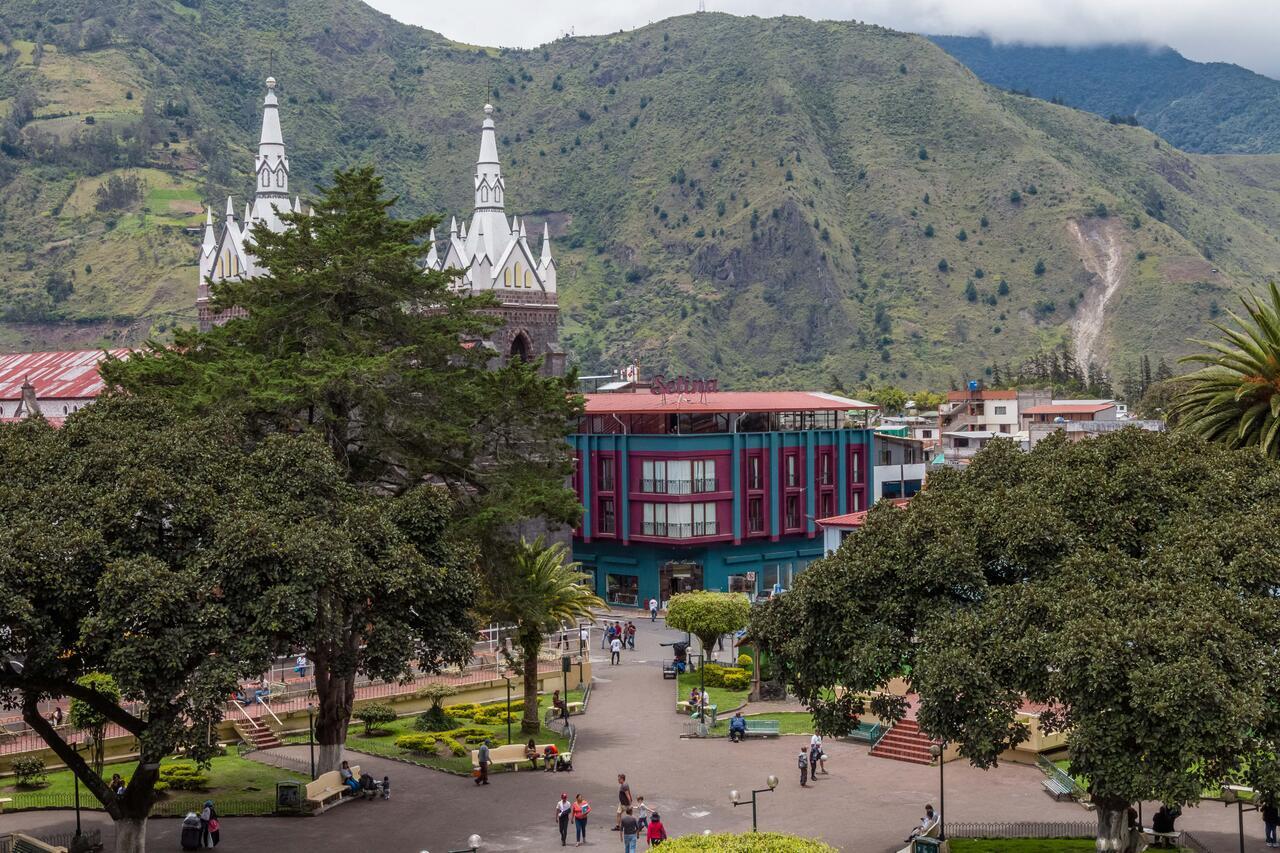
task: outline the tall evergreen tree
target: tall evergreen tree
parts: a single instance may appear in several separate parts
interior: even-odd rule
[[[456,524],[482,546],[482,564],[496,574],[507,564],[515,527],[572,524],[579,514],[575,495],[565,486],[572,469],[564,435],[579,406],[571,378],[544,378],[536,365],[517,361],[489,370],[490,351],[478,342],[496,327],[492,299],[455,293],[450,287],[455,274],[424,269],[420,262],[434,217],[399,220],[389,215],[394,203],[370,166],[337,172],[309,214],[281,214],[289,227],[278,234],[260,224],[252,230],[253,248],[264,274],[242,280],[213,283],[215,310],[242,307],[248,314],[202,334],[189,329],[176,334],[173,347],[154,343],[128,359],[103,365],[107,383],[138,395],[155,395],[196,411],[217,411],[242,415],[259,437],[278,432],[315,433],[323,439],[349,482],[374,494],[401,494],[427,479],[445,485],[457,499]],[[336,761],[346,734],[355,680],[363,665],[356,650],[365,624],[346,617],[368,604],[368,590],[338,574],[317,593],[327,602],[331,635],[301,637],[315,658],[320,708],[317,736],[326,765]]]
[[[1162,356],[1159,360],[1153,376],[1154,382],[1161,382],[1172,378],[1173,373],[1165,358]]]

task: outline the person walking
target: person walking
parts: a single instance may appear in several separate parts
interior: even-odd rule
[[[618,774],[619,792],[619,804],[616,814],[616,822],[613,831],[620,831],[622,819],[625,812],[629,811],[633,804],[633,799],[630,787],[626,780],[625,774]]]
[[[800,749],[797,761],[800,775],[800,787],[807,787],[809,765],[808,752],[803,745]]]
[[[216,810],[212,800],[206,800],[200,816],[202,825],[203,837],[203,847],[212,848],[217,846],[220,840],[220,826]]]
[[[586,841],[586,830],[590,808],[589,804],[579,792],[575,797],[572,807],[572,815],[575,825],[575,846],[581,846]]]
[[[661,821],[660,814],[655,812],[650,819],[646,831],[647,841],[650,848],[658,846],[667,839],[667,834],[664,826]]]
[[[810,743],[811,749],[811,753],[810,757],[813,774],[816,777],[820,763],[822,775],[830,775],[825,767],[825,757],[823,740],[821,736],[815,733],[811,737]]]
[[[659,604],[656,598],[651,598],[648,603],[648,607],[651,618],[651,622],[656,622],[659,608]]]
[[[634,652],[635,646],[636,627],[634,623],[629,621],[626,627],[626,637],[627,647]]]
[[[616,635],[611,641],[610,645],[611,655],[611,665],[616,665],[620,664],[620,654],[623,647],[622,640]]]
[[[477,763],[479,767],[479,771],[475,778],[476,786],[489,784],[488,775],[488,770],[490,762],[490,758],[489,741],[487,739],[481,743],[477,753]]]
[[[556,805],[556,819],[561,840],[561,846],[567,846],[567,836],[569,823],[573,810],[573,804],[569,801],[567,793],[562,793],[560,798]]]
[[[646,805],[644,796],[638,796],[634,812],[637,819],[639,830],[642,834],[647,827],[652,810]]]
[[[633,813],[633,806],[627,806],[624,813],[620,818],[620,822],[623,841],[623,853],[635,853],[637,841],[639,836],[639,822]]]
[[[609,650],[612,638],[613,626],[606,624],[601,632],[602,640],[601,649],[607,651]]]
[[[1277,826],[1280,822],[1280,813],[1275,804],[1274,800],[1269,798],[1262,807],[1261,814],[1264,824],[1266,846],[1273,848],[1278,847],[1277,841]]]

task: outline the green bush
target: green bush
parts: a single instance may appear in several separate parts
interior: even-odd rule
[[[460,739],[470,744],[477,744],[491,737],[492,733],[486,729],[474,727],[463,727],[448,731],[445,733],[449,738]]]
[[[458,726],[458,720],[448,715],[445,710],[433,706],[426,711],[418,715],[414,722],[413,727],[417,730],[423,732],[441,732],[450,730]],[[468,719],[467,716],[461,719]]]
[[[15,758],[12,762],[12,768],[17,780],[17,786],[22,787],[36,787],[45,783],[47,776],[45,763],[40,757],[32,755],[23,755]]]
[[[762,832],[739,834],[725,833],[706,835],[687,835],[671,839],[662,844],[665,853],[685,853],[689,851],[714,851],[718,853],[836,853],[836,849],[820,841],[787,834]]]
[[[438,740],[437,736],[426,733],[408,733],[397,737],[395,741],[395,747],[408,751],[422,753],[433,753]]]
[[[725,689],[736,691],[747,690],[750,685],[751,677],[749,673],[740,669],[727,670],[723,674],[722,685]]]
[[[447,748],[454,757],[462,757],[466,755],[468,751],[454,738],[443,735],[439,737],[439,742]]]
[[[192,764],[173,764],[162,766],[159,771],[160,780],[166,783],[168,787],[177,790],[188,790],[195,791],[204,790],[208,787],[209,777],[207,772]]]
[[[395,721],[397,717],[395,710],[389,705],[384,703],[372,703],[358,708],[352,716],[364,723],[364,736],[372,736],[375,730]]]
[[[735,684],[740,677],[745,679],[745,683],[749,683],[750,673],[738,667],[728,667],[714,663],[706,663],[703,668],[703,683],[708,687],[736,689],[746,689],[729,687],[729,679],[734,679]]]
[[[455,719],[471,719],[477,711],[479,706],[474,703],[464,703],[460,704],[447,706],[443,710],[446,715]]]
[[[753,671],[754,663],[753,658],[748,654],[743,653],[738,656],[737,663],[738,666],[749,672]]]

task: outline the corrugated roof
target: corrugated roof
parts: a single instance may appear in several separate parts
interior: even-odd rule
[[[984,389],[974,391],[964,390],[948,392],[947,397],[948,402],[961,402],[971,400],[1005,400],[1017,398],[1017,391],[1013,389]]]
[[[711,413],[875,410],[877,406],[859,400],[818,392],[711,392],[703,394],[663,395],[643,391],[636,393],[585,394],[585,410],[587,414]]]
[[[21,398],[21,387],[29,378],[39,399],[70,399],[96,397],[104,386],[96,367],[107,351],[118,357],[127,357],[129,349],[87,350],[7,354],[0,355],[0,400],[17,400]]]
[[[816,520],[817,524],[826,527],[861,527],[865,522],[869,509],[856,512],[844,514]],[[904,508],[909,502],[910,498],[893,498],[888,501],[898,508]]]
[[[1021,414],[1030,415],[1095,414],[1115,407],[1116,403],[1069,403],[1034,406],[1022,410]]]

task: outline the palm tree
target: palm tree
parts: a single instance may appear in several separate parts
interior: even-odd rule
[[[541,729],[538,707],[538,655],[547,634],[582,619],[595,621],[593,609],[605,607],[605,603],[584,582],[591,576],[578,570],[579,564],[566,561],[566,548],[561,542],[548,546],[540,536],[532,544],[522,539],[515,553],[511,571],[500,584],[488,609],[496,621],[514,626],[523,664],[524,704],[521,733],[536,735]]]
[[[1204,367],[1184,377],[1186,388],[1177,398],[1175,409],[1181,417],[1180,426],[1211,440],[1236,448],[1255,447],[1268,457],[1280,458],[1280,290],[1273,281],[1269,287],[1270,302],[1261,297],[1241,298],[1250,321],[1228,311],[1238,330],[1214,323],[1226,341],[1196,341],[1212,351],[1185,357],[1181,361],[1202,363]]]

